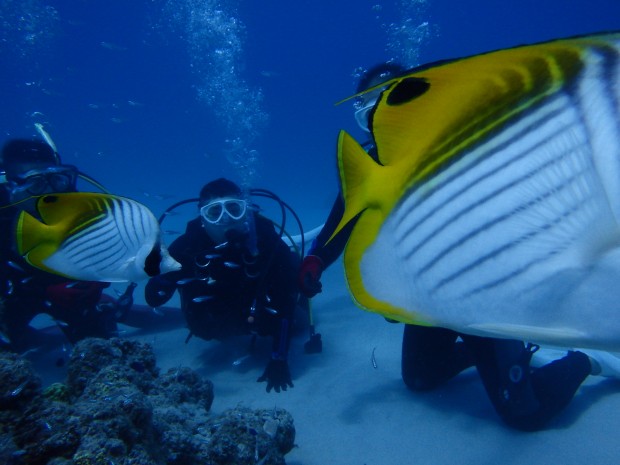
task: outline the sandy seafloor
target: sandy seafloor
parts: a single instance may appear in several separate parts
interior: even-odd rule
[[[186,346],[187,329],[180,327],[152,332],[129,330],[122,335],[152,343],[161,371],[177,366],[190,366],[215,383],[215,398],[212,411],[216,413],[240,404],[252,408],[282,407],[291,412],[295,420],[297,446],[285,457],[289,465],[492,464],[618,464],[620,459],[620,415],[620,381],[597,377],[588,378],[566,410],[542,432],[524,433],[505,427],[494,412],[475,370],[471,368],[435,392],[415,393],[408,391],[400,377],[400,349],[403,325],[386,323],[382,317],[362,311],[353,304],[346,289],[341,262],[337,263],[324,274],[324,292],[312,300],[317,332],[322,334],[323,350],[322,354],[304,354],[303,345],[308,336],[305,331],[298,333],[293,340],[289,359],[295,387],[279,394],[265,392],[265,384],[256,383],[264,368],[270,345],[267,339],[260,339],[254,355],[235,367],[232,362],[247,354],[249,338],[240,338],[224,343],[193,338]],[[50,368],[42,373],[47,381],[64,376],[61,369]],[[38,372],[53,365],[49,363],[37,363]],[[370,362],[374,348],[377,368]]]

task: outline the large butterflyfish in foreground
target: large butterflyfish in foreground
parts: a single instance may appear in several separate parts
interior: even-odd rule
[[[17,250],[31,265],[42,270],[77,280],[110,282],[137,281],[163,273],[180,269],[180,264],[171,257],[162,241],[158,221],[147,207],[131,199],[98,193],[65,193],[42,195],[37,200],[36,207],[41,221],[23,210],[19,215],[16,228]]]
[[[420,67],[377,87],[383,90],[369,118],[379,160],[373,161],[353,138],[343,131],[339,135],[338,158],[345,213],[332,239],[350,222],[355,222],[344,255],[347,283],[357,305],[401,322],[449,328],[465,334],[515,339],[561,346],[620,350],[620,33],[609,33],[524,46]]]

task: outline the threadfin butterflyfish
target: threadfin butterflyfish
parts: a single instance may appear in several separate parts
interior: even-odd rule
[[[332,238],[354,221],[344,257],[347,282],[355,302],[363,308],[402,322],[448,328],[465,334],[516,339],[559,346],[620,350],[620,32],[560,40],[502,50],[416,68],[377,87],[383,89],[369,119],[376,147],[376,163],[349,134],[341,131],[338,142],[338,165],[346,212]]]
[[[23,210],[19,215],[16,226],[16,238],[17,250],[30,265],[48,272],[77,280],[109,282],[138,281],[163,273],[180,269],[180,264],[171,257],[162,241],[158,221],[147,207],[131,199],[98,193],[64,193],[43,195],[37,199],[36,208],[41,221]]]

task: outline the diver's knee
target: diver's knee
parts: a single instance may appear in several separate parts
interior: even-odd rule
[[[513,413],[499,412],[501,418],[506,425],[514,429],[525,432],[536,432],[545,429],[545,428],[552,417],[539,413],[524,415],[518,415]]]
[[[419,392],[432,390],[436,388],[438,384],[435,380],[429,378],[422,375],[418,372],[403,370],[402,373],[402,378],[405,384],[409,390]]]

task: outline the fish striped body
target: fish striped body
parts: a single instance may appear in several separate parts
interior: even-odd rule
[[[97,280],[104,277],[106,281],[115,275],[132,273],[131,266],[136,257],[144,257],[154,248],[159,232],[159,226],[154,216],[141,205],[128,199],[118,199],[113,198],[100,201],[106,213],[99,215],[96,221],[92,222],[62,243],[57,252],[43,262],[52,268],[63,263],[70,263],[73,267],[65,269],[68,274],[73,275],[89,276],[87,280]],[[134,280],[138,280],[137,276],[126,276]]]
[[[347,207],[345,222],[361,212],[344,255],[350,289],[359,305],[401,321],[448,327],[464,333],[522,339],[541,343],[620,350],[620,278],[620,34],[608,34],[505,50],[429,68],[393,81],[381,97],[373,116],[373,130],[382,167],[372,167],[361,202],[355,187],[360,179],[351,174],[347,152],[360,154],[347,137],[341,138],[341,174]],[[424,81],[431,86],[425,92],[419,85]]]
[[[19,251],[31,264],[47,271],[80,280],[109,282],[122,281],[137,281],[164,272],[180,268],[160,242],[159,224],[151,212],[143,205],[130,199],[103,194],[81,193],[55,194],[40,198],[37,207],[44,223],[23,212],[20,217],[17,230]]]

